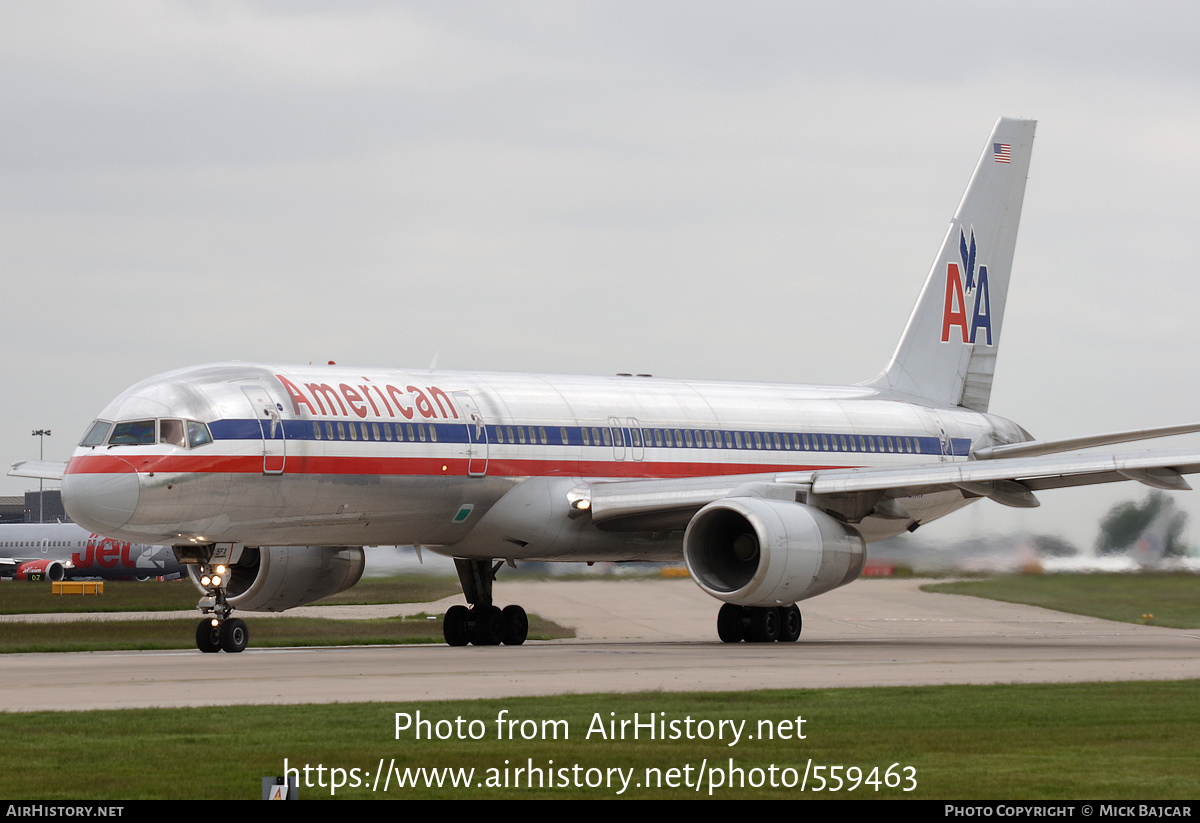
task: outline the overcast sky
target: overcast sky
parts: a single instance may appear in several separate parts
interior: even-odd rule
[[[1002,114],[1039,120],[991,409],[1044,438],[1191,421],[1200,417],[1193,323],[1200,298],[1195,226],[1200,214],[1200,7],[1193,3],[1038,3],[562,2],[5,2],[0,5],[0,263],[4,274],[2,464],[38,456],[34,428],[51,428],[45,457],[64,461],[94,415],[129,384],[165,369],[226,359],[427,367],[436,354],[439,368],[844,383],[873,378],[888,358],[994,121]],[[1036,529],[1091,545],[1097,518],[1114,502],[1146,493],[1131,483],[1084,491],[1046,492],[1034,513],[981,503],[923,533]],[[1200,541],[1200,493],[1181,494]],[[18,494],[37,483],[3,477],[0,493]]]

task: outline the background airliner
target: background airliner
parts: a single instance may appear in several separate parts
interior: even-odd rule
[[[102,536],[71,523],[37,524],[0,524],[0,576],[18,579],[35,579],[55,581],[79,577],[92,577],[104,579],[147,579],[157,577],[178,578],[184,571],[170,549],[162,545],[134,543]]]
[[[544,560],[684,560],[697,585],[724,603],[717,617],[718,634],[724,642],[796,640],[802,631],[798,602],[855,580],[862,568],[865,543],[903,533],[985,497],[1008,506],[1035,507],[1040,489],[1134,479],[1158,488],[1188,489],[1182,475],[1200,470],[1200,452],[1194,450],[1066,455],[1068,451],[1200,429],[1191,425],[1037,442],[1018,424],[987,413],[1035,124],[1002,118],[993,129],[891,360],[875,380],[849,387],[422,371],[229,363],[185,369],[153,377],[128,389],[99,413],[68,464],[16,464],[14,474],[61,478],[64,506],[75,521],[106,535],[171,545],[204,591],[196,642],[203,651],[244,650],[249,632],[233,609],[286,609],[341,590],[359,579],[367,546],[414,543],[454,557],[467,602],[446,613],[445,638],[451,645],[524,642],[528,623],[520,606],[493,604],[493,580],[505,562]]]

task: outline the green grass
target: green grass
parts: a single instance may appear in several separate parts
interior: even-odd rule
[[[103,596],[56,596],[51,593],[50,584],[19,581],[0,581],[0,614],[28,614],[70,612],[156,611],[194,610],[200,595],[188,580],[162,582],[105,581]],[[461,591],[458,581],[452,577],[416,574],[364,579],[350,589],[320,601],[317,605],[375,604],[427,602],[449,596]]]
[[[65,623],[0,623],[0,653],[92,651],[194,648],[198,612],[185,618],[156,620],[80,621]],[[428,615],[365,620],[344,620],[293,617],[247,618],[253,647],[443,643],[441,614],[430,619]],[[53,596],[49,584],[9,582],[0,585],[0,613],[14,614],[194,610],[199,595],[188,581],[153,582],[107,581],[103,596]],[[455,578],[416,574],[382,578],[366,578],[350,589],[321,601],[319,605],[418,603],[437,600],[461,591]],[[572,630],[530,614],[529,639],[540,640],[575,636]]]
[[[933,584],[921,587],[923,591],[970,595],[1008,602],[1019,603],[1128,623],[1147,624],[1176,628],[1200,629],[1200,576],[1186,573],[1149,573],[1135,574],[1091,573],[999,576],[977,580]]]
[[[749,781],[773,766],[804,771],[806,764],[886,770],[894,764],[915,769],[915,791],[863,786],[834,793],[793,788],[718,788],[712,796],[723,798],[1192,799],[1200,795],[1200,681],[1176,682],[805,690],[702,694],[581,695],[452,702],[235,707],[72,713],[22,713],[3,716],[6,744],[0,748],[0,796],[14,800],[180,798],[233,799],[258,797],[261,777],[282,774],[285,757],[291,767],[324,765],[327,785],[331,767],[370,773],[367,787],[338,789],[337,798],[610,798],[616,789],[514,786],[513,769],[529,764],[542,769],[634,769],[635,782],[644,780],[647,769],[678,769],[680,779],[702,766],[742,769]],[[632,719],[634,712],[670,720],[744,720],[749,734],[764,720],[774,725],[804,717],[804,739],[722,741],[585,738],[593,719]],[[510,787],[369,791],[380,760],[399,768],[475,768],[477,782],[507,774]],[[396,732],[396,711],[433,721],[478,720],[483,739],[416,740],[412,731]],[[495,720],[502,709],[514,720],[566,720],[569,740],[497,740]],[[631,787],[623,797],[675,798],[708,796],[706,789]],[[330,797],[328,787],[301,788],[302,798]]]
[[[99,621],[78,621],[59,623],[0,623],[0,653],[64,652],[195,648],[195,631],[200,619],[198,615],[184,619]],[[405,617],[359,620],[277,617],[261,619],[247,618],[251,645],[256,648],[271,647],[444,643],[441,615],[417,615]],[[529,615],[529,640],[542,640],[575,636],[574,631],[534,615]]]

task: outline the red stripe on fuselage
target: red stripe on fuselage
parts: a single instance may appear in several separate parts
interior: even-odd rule
[[[487,462],[487,475],[508,477],[553,476],[667,478],[801,471],[845,467],[830,465],[663,461],[605,461],[532,459],[492,457]],[[83,455],[71,458],[65,474],[127,474],[131,465],[140,473],[213,474],[262,474],[263,455],[190,455]],[[287,455],[283,475],[408,476],[467,476],[468,458]]]

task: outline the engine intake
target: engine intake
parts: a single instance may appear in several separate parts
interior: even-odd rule
[[[276,546],[243,549],[239,562],[230,568],[230,578],[226,589],[229,605],[236,609],[256,611],[280,611],[314,602],[349,588],[359,581],[365,565],[365,555],[362,547]],[[187,565],[188,575],[201,594],[207,591],[200,583],[199,566]]]
[[[863,538],[855,531],[817,509],[794,502],[747,497],[721,499],[705,506],[692,519],[684,535],[684,560],[693,579],[707,593],[723,601],[745,606],[788,605],[823,593],[853,581],[861,572],[865,555]]]

